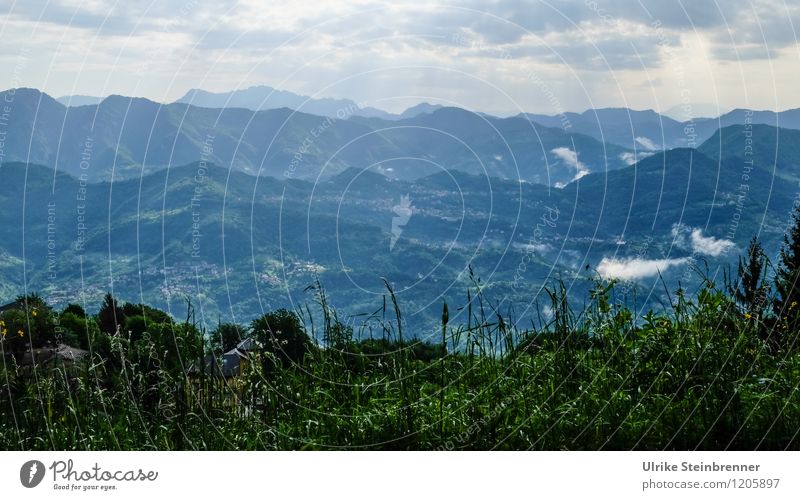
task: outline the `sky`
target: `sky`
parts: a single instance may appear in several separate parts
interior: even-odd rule
[[[161,102],[173,102],[192,88],[223,92],[262,84],[314,97],[349,98],[361,104],[396,112],[423,101],[500,114],[515,114],[522,111],[551,114],[614,106],[677,112],[697,116],[739,107],[779,110],[800,107],[800,47],[796,33],[800,28],[800,2],[773,0],[631,0],[520,1],[516,0],[440,2],[403,1],[147,0],[0,0],[0,88],[35,87],[55,97],[75,94],[101,96],[116,94],[140,96]]]

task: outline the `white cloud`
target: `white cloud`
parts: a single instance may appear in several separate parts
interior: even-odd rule
[[[651,152],[639,151],[637,155],[632,152],[626,152],[620,153],[619,158],[628,165],[632,165],[636,163],[636,162],[653,155],[655,153]]]
[[[725,253],[736,247],[732,241],[723,239],[718,239],[712,236],[702,236],[702,229],[694,229],[691,233],[691,239],[692,247],[695,252],[715,257]]]
[[[551,153],[555,155],[564,163],[568,166],[575,169],[576,173],[572,180],[573,181],[577,180],[588,174],[589,170],[587,166],[579,160],[577,152],[565,147],[559,147],[551,150]],[[559,182],[555,187],[564,187],[562,186],[558,186]]]
[[[539,243],[531,244],[529,243],[525,244],[519,243],[515,243],[514,247],[527,252],[536,253],[544,253],[549,251],[552,249],[550,245],[543,243]]]
[[[619,158],[623,161],[628,165],[632,165],[637,162],[636,161],[636,157],[634,153],[630,152],[624,152],[619,155]]]
[[[651,151],[656,151],[661,149],[659,145],[658,145],[650,139],[643,136],[635,137],[635,141],[643,147]]]
[[[701,228],[691,228],[683,224],[675,224],[672,228],[671,233],[675,244],[680,248],[699,254],[717,257],[735,248],[735,243],[729,240],[716,238],[712,236],[704,236]]]
[[[625,259],[607,258],[603,258],[597,269],[599,273],[603,278],[608,279],[634,280],[657,276],[659,272],[663,272],[672,267],[684,264],[689,260],[686,258],[664,259],[653,259],[631,258]]]

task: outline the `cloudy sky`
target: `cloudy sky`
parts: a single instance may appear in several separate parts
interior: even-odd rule
[[[397,111],[423,100],[495,113],[580,111],[590,107],[623,106],[664,110],[683,104],[701,115],[710,107],[726,110],[736,107],[779,109],[800,107],[800,48],[796,34],[800,27],[800,4],[781,0],[684,0],[464,1],[454,2],[313,0],[282,2],[274,0],[1,0],[0,88],[32,86],[54,95],[137,95],[164,102],[175,100],[191,88],[222,91],[262,84],[317,97],[348,97],[362,104]]]

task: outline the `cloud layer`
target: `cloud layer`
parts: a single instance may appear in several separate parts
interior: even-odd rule
[[[599,274],[606,279],[635,280],[657,276],[660,272],[662,273],[673,267],[679,266],[688,263],[688,258],[662,259],[653,259],[631,258],[625,259],[603,258],[597,269]]]
[[[160,101],[175,99],[194,87],[220,92],[261,83],[314,96],[346,97],[395,111],[426,99],[491,112],[551,112],[606,106],[664,109],[683,103],[721,103],[722,108],[742,107],[784,108],[800,106],[800,95],[794,92],[800,65],[795,26],[800,26],[800,5],[776,0],[734,0],[723,2],[665,2],[658,0],[576,0],[560,2],[509,0],[452,2],[380,1],[234,1],[167,0],[139,2],[116,2],[100,0],[4,0],[0,61],[11,65],[22,49],[31,62],[16,78],[7,72],[0,76],[0,86],[22,85],[41,88],[52,94],[143,95]],[[542,81],[555,95],[543,91]]]

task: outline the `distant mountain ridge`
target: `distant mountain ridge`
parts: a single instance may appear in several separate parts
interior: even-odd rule
[[[709,116],[687,119],[684,111],[675,106],[660,114],[652,110],[634,110],[627,108],[600,108],[554,115],[523,113],[519,115],[538,125],[563,128],[567,132],[587,135],[599,141],[636,151],[646,156],[648,152],[679,147],[696,147],[707,140],[720,128],[744,123],[763,124],[789,129],[800,129],[800,109],[792,109],[779,112],[759,110],[735,109],[716,116],[718,106],[699,103],[691,108],[694,114]],[[213,109],[238,108],[259,111],[286,108],[308,114],[340,119],[352,117],[375,118],[387,121],[397,121],[435,112],[446,106],[424,102],[410,107],[398,115],[372,107],[361,107],[352,99],[316,98],[261,85],[225,92],[211,92],[200,89],[192,89],[175,102]],[[60,103],[70,106],[98,105],[102,98],[76,95],[57,98]]]
[[[789,129],[800,129],[800,109],[792,109],[779,112],[735,109],[715,118],[699,118],[687,121],[678,121],[651,110],[638,111],[625,108],[601,108],[578,113],[568,112],[560,115],[524,114],[520,115],[536,123],[552,127],[562,127],[568,130],[587,135],[598,140],[627,148],[647,151],[685,147],[697,147],[714,135],[717,129],[733,125],[762,124]]]
[[[800,130],[780,128],[764,124],[750,124],[746,125],[730,125],[716,131],[713,135],[697,149],[704,154],[719,161],[738,165],[740,170],[747,173],[757,170],[773,174],[778,178],[797,183],[800,179]]]
[[[666,116],[680,122],[705,118],[715,118],[731,111],[716,104],[706,103],[693,103],[678,104],[660,112],[661,115]]]
[[[287,108],[305,113],[334,118],[344,119],[352,115],[383,118],[391,116],[388,112],[369,107],[361,108],[355,101],[348,99],[320,98],[314,98],[262,85],[225,92],[216,93],[198,89],[191,89],[182,97],[175,102],[199,107],[214,108],[242,108],[254,111]]]
[[[69,107],[75,106],[94,105],[101,103],[104,98],[102,97],[82,95],[69,95],[63,96],[56,99],[59,103]]]
[[[438,104],[432,104],[425,102],[423,102],[407,109],[400,114],[397,118],[412,118],[421,114],[429,114],[434,112],[445,107],[445,106]]]
[[[226,92],[211,92],[200,89],[192,89],[175,102],[210,108],[241,108],[257,111],[272,109],[287,108],[305,113],[334,118],[345,119],[351,116],[389,120],[412,118],[421,114],[429,114],[446,106],[423,102],[408,108],[400,114],[395,114],[370,106],[363,107],[351,99],[317,98],[277,89],[268,86],[260,85]]]
[[[457,108],[424,103],[390,119],[350,115],[340,118],[309,114],[285,108],[256,111],[238,107],[208,108],[181,103],[161,104],[146,99],[112,95],[95,104],[68,107],[34,88],[2,92],[0,98],[9,103],[8,120],[3,124],[6,136],[0,160],[42,164],[94,181],[135,177],[158,170],[202,160],[253,175],[313,179],[331,177],[349,168],[369,169],[395,179],[413,180],[441,171],[456,171],[561,187],[590,173],[618,170],[665,149],[691,146],[716,159],[710,139],[715,136],[719,122],[759,128],[759,121],[775,121],[800,128],[800,109],[778,113],[735,110],[715,120],[699,120],[690,124],[674,121],[651,111],[633,111],[618,107],[555,116],[533,115],[499,118]],[[793,150],[784,139],[779,159],[783,172],[792,172]],[[727,140],[723,153],[730,158],[741,138]],[[763,128],[761,148],[774,133]],[[796,140],[789,127],[783,132],[790,143]],[[349,106],[350,100],[335,103]]]
[[[92,181],[135,177],[160,169],[202,160],[254,175],[310,179],[331,176],[351,167],[372,169],[390,177],[411,180],[443,170],[453,170],[556,186],[563,185],[588,172],[622,168],[631,163],[632,151],[558,128],[535,126],[524,118],[495,118],[456,108],[438,108],[396,121],[355,116],[342,119],[313,115],[285,108],[256,111],[235,107],[207,108],[181,103],[161,104],[145,99],[112,95],[95,105],[67,107],[35,89],[21,89],[0,95],[11,102],[3,160],[46,165]]]

